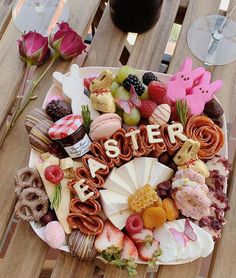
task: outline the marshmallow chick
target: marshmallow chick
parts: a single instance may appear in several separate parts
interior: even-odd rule
[[[61,247],[64,244],[65,240],[65,233],[62,226],[59,221],[52,221],[47,224],[44,231],[44,239],[49,246],[55,249],[57,249]]]
[[[185,228],[185,219],[180,219],[173,221],[169,221],[159,228],[155,229],[153,234],[155,239],[160,242],[160,247],[162,251],[162,255],[159,256],[158,259],[162,263],[175,263],[187,260],[192,260],[196,259],[200,257],[206,257],[212,252],[214,247],[214,243],[212,238],[210,234],[192,222],[190,220],[190,223],[194,233],[196,234],[196,240],[192,240],[185,236],[183,232]],[[177,236],[175,237],[171,230],[175,230],[183,235],[183,241],[181,242]]]

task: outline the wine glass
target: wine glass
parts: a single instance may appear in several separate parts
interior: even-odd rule
[[[67,5],[67,0],[18,0],[15,4],[12,11],[12,18],[16,26],[21,32],[36,31],[42,34],[47,36],[55,26],[57,22],[67,21],[69,16],[69,9]]]
[[[223,65],[228,64],[232,62],[236,59],[236,22],[230,19],[232,15],[236,8],[236,5],[229,10],[228,16],[211,15],[204,17],[198,19],[193,22],[188,31],[187,38],[188,45],[193,54],[207,65]]]

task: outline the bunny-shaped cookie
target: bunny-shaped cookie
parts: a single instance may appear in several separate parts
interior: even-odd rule
[[[61,87],[64,97],[70,101],[71,101],[72,110],[74,114],[82,115],[82,105],[88,105],[90,111],[90,115],[92,120],[99,116],[100,114],[92,107],[90,99],[84,94],[84,86],[83,81],[80,77],[79,72],[79,66],[76,64],[72,64],[71,67],[69,74],[63,74],[59,72],[54,72],[53,75],[54,78],[57,86]]]
[[[182,65],[180,71],[175,74],[170,80],[167,84],[167,97],[169,97],[172,101],[176,101],[178,99],[185,99],[187,92],[192,89],[193,85],[196,81],[198,79],[204,74],[205,70],[202,66],[194,70],[192,70],[192,59],[187,57]]]
[[[197,86],[193,88],[192,93],[191,95],[187,95],[186,97],[187,103],[192,115],[200,115],[203,111],[206,103],[212,99],[215,92],[221,88],[223,84],[223,81],[221,80],[214,81],[213,83],[210,83],[211,79],[211,73],[207,71],[206,71],[202,77],[201,77]]]

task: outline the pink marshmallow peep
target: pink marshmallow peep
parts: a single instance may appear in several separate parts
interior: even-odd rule
[[[212,99],[215,93],[215,92],[221,88],[223,84],[223,80],[217,80],[211,83],[210,84],[211,78],[211,73],[207,71],[206,71],[202,77],[200,79],[197,86],[194,87],[191,95],[187,95],[186,97],[187,103],[192,115],[196,116],[201,114],[203,111],[206,103]]]
[[[178,99],[185,99],[187,94],[192,88],[196,81],[204,74],[205,70],[202,66],[196,69],[192,70],[192,62],[191,58],[186,57],[183,64],[181,67],[180,71],[175,74],[167,84],[167,97],[169,97],[172,101],[176,101]]]
[[[47,224],[44,231],[44,238],[48,245],[53,248],[57,249],[61,247],[65,241],[65,233],[61,224],[57,221],[52,221]]]

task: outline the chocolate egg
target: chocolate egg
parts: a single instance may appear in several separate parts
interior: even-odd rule
[[[213,99],[211,100],[205,104],[204,113],[205,114],[211,118],[214,117],[214,118],[217,117],[221,116],[224,112],[220,104],[216,99]]]
[[[59,221],[51,221],[53,222],[49,222],[45,227],[44,234],[44,239],[49,246],[56,249],[60,248],[64,243],[65,241],[65,233],[63,228]]]
[[[156,107],[152,114],[149,118],[149,123],[152,124],[159,124],[161,126],[165,124],[169,121],[171,113],[171,107],[167,104],[161,104]]]

